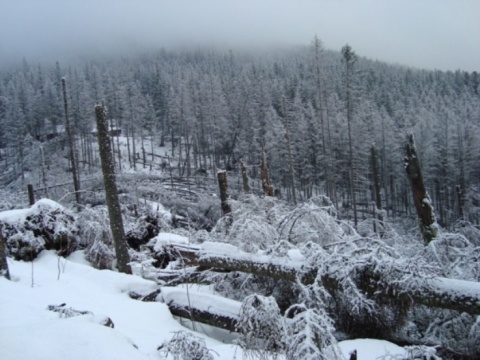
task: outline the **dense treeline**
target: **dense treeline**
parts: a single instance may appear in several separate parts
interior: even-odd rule
[[[434,203],[440,225],[447,227],[462,219],[479,222],[478,190],[480,175],[480,102],[478,73],[429,71],[389,65],[358,57],[348,45],[340,53],[324,50],[320,41],[315,38],[311,46],[266,53],[221,52],[209,50],[165,51],[133,57],[88,60],[82,63],[43,65],[25,62],[16,69],[5,69],[0,72],[0,151],[4,184],[30,170],[31,159],[40,157],[37,144],[64,132],[61,78],[66,77],[70,116],[77,142],[78,159],[83,172],[91,171],[96,155],[93,150],[94,104],[103,103],[107,108],[110,122],[129,138],[129,160],[132,167],[138,166],[136,155],[144,147],[143,140],[151,137],[157,145],[168,146],[172,155],[179,159],[178,175],[189,176],[196,170],[225,168],[240,172],[240,159],[248,165],[250,178],[259,178],[262,153],[264,148],[272,185],[289,201],[302,201],[316,194],[327,194],[338,208],[352,209],[352,216],[362,218],[374,210],[375,194],[371,171],[371,146],[375,144],[382,207],[392,216],[412,214],[414,210],[402,161],[402,148],[408,133],[414,133],[427,189]],[[49,152],[65,151],[60,140],[44,146],[48,163]]]

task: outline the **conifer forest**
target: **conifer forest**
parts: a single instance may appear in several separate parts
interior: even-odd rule
[[[395,342],[429,359],[478,359],[480,355],[480,80],[478,72],[426,70],[372,60],[356,52],[354,44],[327,51],[317,36],[307,45],[265,50],[225,50],[204,48],[164,49],[120,56],[92,56],[70,61],[38,62],[30,60],[0,68],[0,243],[4,258],[31,261],[43,250],[53,250],[63,257],[81,249],[94,268],[113,269],[155,281],[159,288],[156,293],[130,293],[136,300],[157,301],[160,292],[173,315],[183,318],[195,316],[199,322],[238,333],[236,343],[248,359],[342,359],[336,344],[343,339],[374,338]],[[217,297],[242,303],[235,317],[187,304],[164,289],[188,283],[213,285]],[[162,348],[176,358],[214,359],[211,352],[180,355],[175,338]],[[29,208],[32,215],[15,224],[4,213]],[[175,234],[188,242],[162,241],[162,233]],[[0,265],[0,270],[8,275],[8,265]],[[190,344],[188,336],[178,343]]]

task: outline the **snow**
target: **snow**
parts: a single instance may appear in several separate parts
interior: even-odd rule
[[[12,282],[0,277],[0,359],[5,360],[43,359],[48,360],[112,359],[121,360],[160,359],[157,347],[165,341],[170,340],[176,331],[187,331],[203,338],[208,348],[213,350],[214,359],[242,359],[242,350],[233,344],[224,344],[205,335],[193,332],[180,325],[171,315],[166,304],[158,302],[143,302],[131,299],[127,294],[131,291],[146,293],[156,290],[157,284],[133,275],[128,275],[106,270],[96,270],[87,264],[81,252],[75,252],[67,259],[60,258],[51,251],[43,251],[33,263],[9,260]],[[355,348],[358,352],[358,359],[371,360],[403,349],[384,341],[363,339],[341,342],[340,346],[346,356]],[[224,299],[214,295],[211,288],[194,285],[189,285],[189,297],[195,304],[209,309],[213,306],[224,314],[238,314],[239,303],[232,300]],[[76,310],[89,311],[89,314],[69,318],[61,317],[59,313],[47,310],[48,305],[59,305],[63,303]],[[186,285],[178,288],[162,289],[162,296],[179,302],[186,301]],[[98,324],[105,317],[110,317],[114,324],[114,329]]]
[[[380,359],[388,355],[387,359],[404,359],[406,353],[403,348],[384,340],[368,339],[357,339],[353,340],[346,340],[339,343],[339,346],[343,353],[348,359],[350,354],[355,350],[357,351],[357,360]]]
[[[171,233],[159,233],[156,237],[151,240],[150,242],[155,244],[154,247],[154,251],[158,251],[162,250],[163,246],[168,245],[185,245],[189,243],[189,239],[186,237],[179,235]]]
[[[20,223],[25,221],[27,217],[40,212],[40,208],[47,208],[64,210],[63,206],[52,200],[44,198],[39,200],[33,205],[29,208],[23,209],[17,209],[0,212],[0,222],[13,224],[14,223]]]

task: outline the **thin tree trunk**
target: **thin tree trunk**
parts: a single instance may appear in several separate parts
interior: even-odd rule
[[[261,170],[261,177],[262,187],[263,191],[266,196],[272,196],[274,195],[273,188],[270,182],[268,170],[266,162],[266,156],[264,148],[264,146],[262,143],[261,154],[261,166],[260,164]]]
[[[419,225],[425,244],[426,245],[436,237],[438,231],[438,227],[436,221],[432,204],[429,196],[425,189],[419,160],[415,145],[413,134],[410,134],[407,139],[407,143],[405,147],[405,167],[410,183],[413,196],[414,202],[420,223]]]
[[[240,159],[240,163],[242,176],[243,186],[243,190],[245,194],[249,194],[251,191],[249,184],[248,173],[248,169],[243,161],[243,159]]]
[[[106,200],[109,213],[110,223],[115,249],[117,260],[117,267],[120,272],[131,274],[131,269],[129,264],[130,260],[124,230],[122,217],[116,183],[114,166],[112,158],[111,145],[108,133],[107,123],[103,106],[97,105],[95,108],[95,112],[97,124],[97,130],[103,176],[106,196]]]
[[[65,116],[65,125],[67,136],[68,145],[69,145],[70,160],[72,168],[72,174],[75,194],[75,198],[77,203],[77,205],[81,204],[80,193],[80,185],[79,178],[77,170],[77,164],[75,156],[74,144],[73,139],[73,135],[71,130],[68,112],[68,106],[66,88],[66,82],[65,78],[61,78],[62,87],[64,104]]]
[[[294,205],[296,206],[297,204],[297,199],[295,183],[295,177],[293,165],[293,161],[291,147],[290,135],[287,118],[286,104],[286,100],[284,96],[283,100],[283,104],[285,116],[284,123],[286,141],[287,141],[288,158],[288,162],[290,177],[292,193],[292,197]]]
[[[380,227],[383,221],[383,217],[380,211],[382,208],[381,194],[380,187],[380,178],[378,170],[377,155],[375,145],[372,145],[371,150],[372,173],[373,182],[374,188],[375,200],[376,210],[375,208],[376,218],[380,221]]]

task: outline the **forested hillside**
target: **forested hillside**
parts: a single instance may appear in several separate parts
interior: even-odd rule
[[[213,170],[223,168],[240,172],[240,158],[248,165],[251,179],[258,179],[261,159],[264,150],[272,184],[281,196],[291,202],[301,202],[316,194],[327,194],[339,209],[355,209],[347,215],[361,220],[373,211],[373,196],[371,150],[375,144],[382,207],[392,217],[412,214],[413,209],[409,187],[402,164],[403,148],[408,133],[414,133],[427,189],[437,210],[437,221],[447,229],[462,218],[478,223],[478,190],[480,175],[480,105],[478,73],[419,70],[377,62],[359,57],[347,46],[341,52],[325,51],[317,38],[311,46],[264,52],[222,52],[210,50],[161,51],[132,57],[84,60],[73,64],[38,64],[26,61],[18,68],[3,69],[0,73],[0,149],[3,186],[20,184],[14,181],[38,167],[40,156],[39,145],[43,145],[46,166],[51,167],[52,152],[64,151],[64,108],[60,78],[66,77],[68,104],[74,135],[78,141],[77,151],[81,175],[92,172],[97,155],[91,145],[94,122],[94,104],[101,103],[107,106],[110,123],[130,139],[128,149],[131,168],[138,166],[134,153],[141,155],[144,139],[153,139],[152,146],[168,144],[170,154],[179,159],[178,176],[189,176],[199,169]],[[57,141],[45,142],[58,134]]]
[[[408,356],[429,356],[433,359],[464,359],[479,356],[480,146],[480,79],[478,73],[420,70],[364,59],[347,44],[339,51],[325,50],[317,37],[310,46],[265,51],[163,50],[134,56],[86,58],[75,62],[50,64],[25,61],[20,66],[0,69],[0,265],[1,275],[10,278],[8,262],[14,265],[13,278],[21,274],[23,286],[28,282],[20,260],[32,261],[32,289],[34,285],[33,264],[50,264],[56,251],[59,281],[63,256],[99,269],[113,269],[154,281],[148,291],[128,288],[131,299],[164,302],[165,320],[174,315],[191,320],[194,331],[197,322],[237,332],[235,343],[251,358],[322,359],[344,358],[336,344],[339,340],[369,337],[389,340],[407,346]],[[181,332],[155,349],[149,340],[147,351],[165,353],[203,351],[212,359],[214,355],[199,340]],[[412,196],[411,186],[423,179],[427,193]],[[3,328],[15,344],[20,338],[10,332],[14,317]],[[426,223],[417,211],[432,208]],[[10,281],[5,287],[17,294],[19,286]],[[120,325],[132,332],[132,318]],[[64,304],[48,309],[64,314]]]

